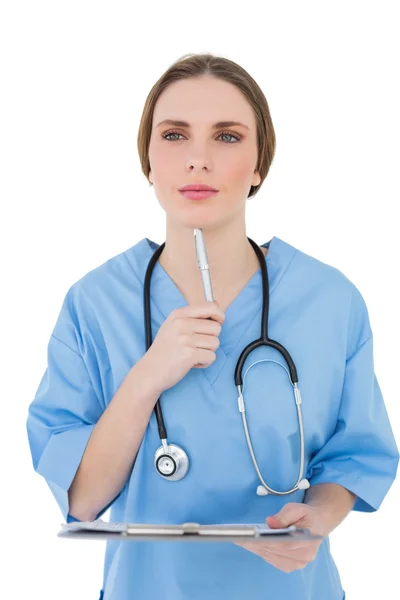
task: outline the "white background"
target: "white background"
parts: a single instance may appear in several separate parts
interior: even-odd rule
[[[277,152],[269,174],[259,194],[247,204],[247,234],[261,244],[276,236],[340,270],[361,290],[367,304],[374,337],[375,368],[396,438],[400,440],[399,383],[399,238],[398,234],[400,107],[398,76],[399,39],[396,1],[260,2],[249,0],[238,5],[225,2],[156,2],[140,8],[132,2],[49,1],[21,2],[2,2],[0,17],[0,94],[2,317],[1,501],[3,562],[2,596],[64,600],[71,597],[97,600],[101,586],[105,542],[69,541],[55,537],[63,518],[44,480],[33,471],[25,427],[27,412],[46,367],[47,344],[67,289],[87,272],[146,237],[160,243],[165,239],[165,214],[140,169],[136,140],[142,109],[150,88],[171,63],[190,52],[210,52],[237,61],[256,79],[267,97],[277,137]],[[400,487],[397,479],[377,513],[351,513],[331,535],[331,546],[348,600],[399,599],[398,550]],[[11,534],[12,526],[18,526],[18,539]]]

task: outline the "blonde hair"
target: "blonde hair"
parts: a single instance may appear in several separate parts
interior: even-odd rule
[[[275,133],[267,101],[264,94],[254,79],[241,66],[229,59],[207,53],[208,54],[187,54],[172,64],[153,86],[148,95],[144,106],[138,132],[137,145],[142,171],[149,182],[150,163],[148,156],[148,150],[151,136],[154,108],[159,97],[168,86],[177,81],[184,79],[208,75],[224,80],[234,85],[244,94],[254,111],[257,127],[257,134],[258,156],[256,170],[262,179],[258,186],[251,186],[248,197],[255,196],[266,177],[275,154],[276,142]]]

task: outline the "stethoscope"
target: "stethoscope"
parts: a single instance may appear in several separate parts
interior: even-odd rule
[[[307,479],[303,479],[304,465],[304,432],[301,405],[302,401],[298,381],[297,371],[289,352],[278,342],[268,338],[269,288],[268,273],[264,254],[253,240],[247,238],[254,250],[260,262],[262,276],[263,300],[261,331],[261,337],[246,346],[239,357],[235,370],[235,383],[239,391],[238,407],[242,417],[245,434],[248,446],[253,463],[261,484],[256,488],[257,495],[262,496],[269,494],[284,495],[309,488],[310,484]],[[298,416],[300,435],[300,463],[298,480],[291,490],[285,491],[276,491],[269,487],[263,478],[257,462],[250,438],[245,411],[245,405],[242,390],[242,371],[244,363],[250,352],[261,346],[269,346],[279,351],[284,357],[290,372],[277,361],[272,361],[284,368],[288,375],[293,387]],[[189,468],[189,459],[185,451],[180,447],[174,444],[168,444],[166,431],[159,398],[154,407],[157,421],[159,434],[162,445],[157,449],[154,459],[155,468],[162,478],[172,481],[181,480],[186,474]],[[150,286],[151,276],[155,265],[165,246],[165,241],[154,253],[149,262],[145,276],[144,289],[144,315],[146,339],[146,352],[152,344],[150,302]],[[202,255],[205,259],[202,265],[199,260],[200,269],[208,269],[204,244],[201,230],[194,230],[197,235],[197,244],[201,242]],[[203,282],[208,299],[212,298],[210,281],[205,285],[207,280],[203,276]]]

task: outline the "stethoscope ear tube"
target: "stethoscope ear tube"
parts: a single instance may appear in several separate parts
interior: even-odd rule
[[[284,491],[278,491],[268,486],[263,477],[259,468],[252,445],[249,432],[246,416],[246,412],[244,399],[240,384],[238,387],[239,394],[238,403],[239,411],[242,416],[243,423],[246,439],[251,457],[258,476],[262,484],[257,487],[256,493],[260,496],[264,496],[269,494],[276,495],[286,495],[294,492],[298,490],[306,489],[311,486],[307,479],[303,479],[304,465],[304,429],[300,404],[302,403],[300,391],[295,382],[294,387],[294,393],[296,406],[298,415],[300,436],[300,462],[298,479],[295,485],[290,490]]]

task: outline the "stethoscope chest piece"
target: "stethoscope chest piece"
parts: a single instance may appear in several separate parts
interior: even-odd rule
[[[154,463],[157,471],[162,477],[171,481],[176,481],[182,479],[187,473],[189,466],[189,460],[185,450],[174,444],[168,444],[168,453],[163,445],[158,448],[155,454]]]

